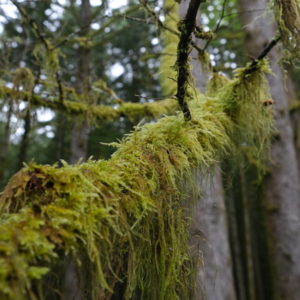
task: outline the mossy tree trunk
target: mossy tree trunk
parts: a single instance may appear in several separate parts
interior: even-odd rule
[[[210,178],[206,178],[203,182],[203,174],[197,169],[195,179],[200,190],[200,195],[196,200],[191,230],[191,242],[193,250],[193,255],[201,255],[201,261],[196,272],[196,285],[193,299],[198,300],[202,299],[213,300],[233,300],[236,298],[235,294],[232,270],[232,263],[229,245],[228,229],[226,219],[226,210],[225,205],[221,171],[219,167],[215,167]],[[198,51],[194,48],[191,52],[191,71],[195,87],[201,92],[205,92],[206,86],[210,73],[208,65],[200,60]],[[189,1],[182,1],[180,5],[180,18],[184,17],[188,7]],[[194,38],[194,42],[200,47],[204,47],[205,41]],[[201,25],[200,23],[201,15],[199,11],[197,19],[197,25]]]
[[[265,207],[266,224],[269,235],[269,241],[270,251],[269,256],[276,271],[273,275],[274,285],[273,297],[280,299],[299,299],[300,295],[299,283],[300,279],[300,203],[299,172],[297,166],[297,160],[296,153],[293,141],[293,133],[288,108],[287,94],[285,90],[282,71],[277,63],[280,57],[278,50],[274,49],[269,56],[271,64],[272,70],[275,76],[269,76],[269,81],[272,97],[275,102],[276,114],[276,127],[278,131],[274,139],[271,152],[272,156],[272,160],[269,166],[269,172],[265,178],[263,184],[263,199]],[[261,48],[265,47],[275,35],[276,31],[271,14],[266,13],[268,6],[267,0],[239,0],[240,10],[248,13],[240,14],[242,23],[245,27],[246,37],[246,47],[250,55],[255,57]]]

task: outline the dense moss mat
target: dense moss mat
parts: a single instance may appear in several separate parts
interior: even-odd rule
[[[256,157],[260,154],[272,130],[272,117],[271,108],[263,104],[268,94],[264,73],[268,71],[266,63],[262,61],[239,70],[235,79],[220,87],[224,80],[214,77],[207,97],[201,96],[189,102],[193,120],[185,122],[182,113],[164,117],[157,122],[138,127],[119,144],[116,152],[109,161],[92,161],[72,166],[65,163],[61,166],[38,165],[33,163],[23,169],[12,178],[2,195],[0,205],[1,212],[0,225],[0,299],[55,299],[62,291],[61,286],[54,284],[57,280],[57,264],[65,257],[70,257],[77,267],[77,276],[81,278],[81,291],[85,293],[85,299],[109,299],[118,284],[124,286],[123,299],[130,299],[136,296],[140,299],[190,299],[191,281],[193,268],[189,253],[188,241],[189,215],[182,207],[182,202],[187,197],[181,189],[183,178],[191,178],[192,169],[199,166],[206,175],[212,166],[225,156],[237,153],[241,145],[248,144]]]

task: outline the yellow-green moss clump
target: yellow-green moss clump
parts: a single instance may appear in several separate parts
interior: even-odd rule
[[[80,287],[85,299],[109,299],[116,287],[121,285],[124,299],[175,299],[190,299],[191,279],[193,270],[188,247],[188,229],[189,219],[181,204],[185,196],[180,187],[181,178],[190,176],[193,167],[200,167],[205,173],[223,157],[232,152],[234,142],[240,144],[246,142],[257,144],[256,151],[261,152],[260,142],[264,142],[271,127],[269,108],[261,104],[267,95],[262,73],[267,69],[265,63],[260,63],[254,68],[249,66],[239,71],[236,79],[228,83],[225,90],[216,92],[217,96],[197,98],[189,103],[193,119],[185,123],[182,113],[162,118],[158,122],[138,127],[119,144],[116,152],[109,161],[91,161],[73,166],[65,164],[61,167],[31,164],[19,172],[11,179],[0,200],[0,299],[41,299],[55,296],[62,292],[58,272],[64,270],[61,263],[68,256],[77,267],[77,275],[80,279]]]

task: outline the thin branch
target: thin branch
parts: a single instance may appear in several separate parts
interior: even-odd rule
[[[271,50],[276,46],[280,39],[280,36],[277,37],[272,39],[272,41],[268,44],[270,45],[267,45],[257,57],[256,60],[260,60],[266,57]]]
[[[225,14],[226,5],[228,0],[224,0],[222,7],[222,10],[221,15],[219,19],[215,29],[214,28],[214,33],[215,33],[219,30],[220,26]]]
[[[15,0],[11,0],[11,1],[16,7],[19,12],[23,17],[29,24],[33,31],[43,44],[47,50],[50,50],[49,45],[47,41],[44,37],[42,33],[40,31],[37,25],[33,19],[29,16],[23,7]]]
[[[154,10],[148,3],[146,0],[139,0],[139,2],[146,10],[150,15],[152,15],[155,21],[156,22],[152,24],[157,24],[158,26],[159,27],[168,31],[175,35],[180,36],[179,32],[176,31],[171,28],[170,28],[163,23],[160,19],[158,15]]]
[[[219,29],[223,19],[224,19],[226,6],[228,0],[224,0],[223,2],[221,15],[215,28],[213,32],[216,33],[217,33]],[[209,45],[211,41],[212,40],[208,40],[205,45],[203,49],[204,50],[206,50]]]
[[[203,0],[191,0],[187,12],[186,17],[180,21],[180,38],[177,49],[177,62],[176,62],[178,70],[177,85],[177,97],[179,105],[184,115],[186,121],[191,120],[191,114],[186,100],[187,94],[187,88],[189,77],[189,65],[188,59],[190,52],[190,45],[192,41],[192,34],[196,25],[196,18],[199,7]]]
[[[258,62],[266,57],[272,49],[276,46],[280,39],[280,36],[273,38],[270,43],[266,46],[256,58],[257,59],[254,59],[249,67],[247,72],[245,72],[245,76],[246,75],[252,72],[256,69]]]

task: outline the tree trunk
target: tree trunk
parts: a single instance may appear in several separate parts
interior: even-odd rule
[[[192,222],[192,244],[194,251],[200,251],[202,260],[196,272],[196,285],[195,294],[193,299],[198,300],[202,299],[213,300],[236,300],[232,270],[232,263],[230,254],[228,232],[226,218],[226,210],[225,206],[221,172],[217,167],[212,178],[208,178],[201,183],[202,189],[202,194],[196,204]],[[197,183],[203,181],[203,174],[197,173]]]
[[[31,121],[30,110],[28,107],[24,120],[24,134],[23,132],[20,148],[18,158],[18,163],[17,168],[18,170],[22,168],[23,164],[26,160],[27,153],[29,140],[29,135],[31,127]]]
[[[71,152],[70,163],[76,163],[80,159],[86,160],[87,156],[88,138],[91,129],[87,120],[83,120],[82,123],[78,124],[75,123],[72,130],[71,143]],[[87,101],[90,88],[90,49],[84,46],[80,46],[78,56],[78,68],[77,83],[76,87],[77,93],[81,95],[82,101]],[[81,0],[80,21],[80,36],[85,37],[87,36],[90,28],[91,9],[90,0]]]
[[[55,140],[56,150],[57,148],[55,155],[55,161],[59,161],[61,159],[66,159],[65,146],[66,128],[66,122],[65,117],[62,112],[57,112],[56,116],[56,120],[55,124],[56,128],[55,136]]]
[[[198,174],[199,170],[196,171],[196,180],[200,187],[201,195],[195,205],[194,215],[192,217],[192,226],[191,230],[192,238],[191,242],[193,250],[193,255],[201,255],[202,261],[196,271],[196,285],[193,299],[198,300],[202,299],[211,300],[235,300],[235,296],[234,283],[232,271],[232,264],[230,252],[224,195],[221,171],[217,167],[213,172],[212,179],[206,178],[203,183],[203,174]],[[197,50],[193,49],[191,53],[192,63],[192,74],[195,85],[201,92],[205,91],[206,84],[210,74],[208,68],[199,59]],[[190,1],[182,1],[180,5],[180,16],[182,19],[185,15]],[[203,46],[203,41],[193,39],[199,46]],[[198,15],[198,26],[200,24]]]
[[[2,140],[1,144],[0,159],[0,184],[4,183],[3,182],[5,167],[7,159],[9,145],[10,131],[10,126],[12,114],[12,103],[8,103],[8,108],[6,122],[5,126]]]
[[[280,299],[286,299],[295,300],[300,298],[300,201],[299,175],[296,154],[294,145],[292,128],[288,110],[287,94],[284,87],[283,76],[282,72],[276,61],[280,58],[278,50],[273,49],[269,56],[272,69],[275,76],[270,76],[269,79],[272,97],[275,102],[275,109],[276,127],[278,131],[272,147],[272,160],[269,166],[269,174],[267,175],[263,184],[263,198],[266,209],[266,224],[270,237],[270,254],[276,271],[274,275],[275,281],[275,290],[273,294]],[[275,27],[272,23],[272,16],[265,13],[268,7],[267,0],[239,0],[241,11],[247,11],[248,13],[240,14],[242,23],[245,27],[246,35],[246,47],[250,55],[255,57],[270,41],[275,35],[276,31]]]

